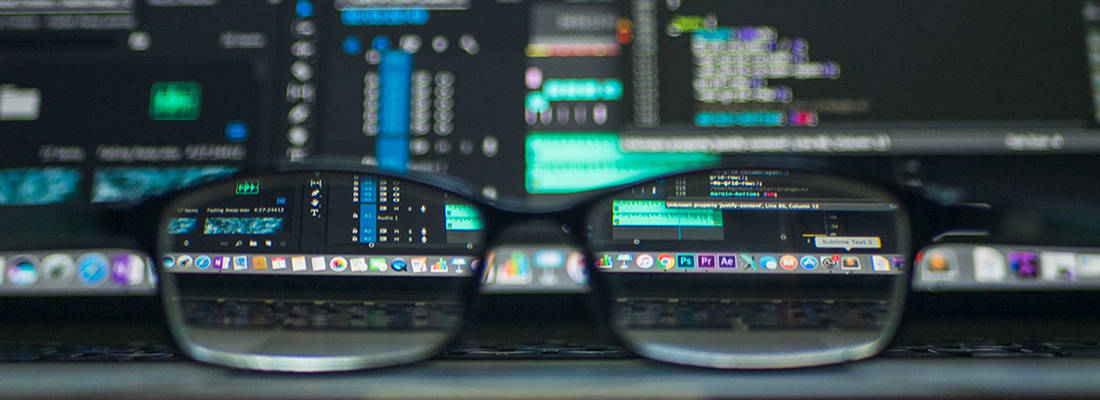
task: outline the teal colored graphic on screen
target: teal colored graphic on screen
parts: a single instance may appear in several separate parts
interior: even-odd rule
[[[530,92],[526,98],[525,104],[528,111],[538,113],[549,111],[550,102],[563,101],[617,101],[622,98],[623,86],[619,79],[548,79],[543,83],[541,91]]]
[[[679,209],[666,207],[664,200],[614,200],[612,204],[612,218],[613,226],[669,226],[692,227],[721,227],[723,222],[721,210],[695,209]]]
[[[149,114],[151,119],[161,121],[195,120],[200,116],[201,102],[201,87],[198,82],[190,81],[160,81],[153,84],[151,89]]]
[[[259,181],[255,180],[250,180],[246,181],[239,181],[235,189],[235,195],[259,195]]]
[[[219,217],[215,218],[207,218],[204,227],[203,233],[206,235],[271,235],[278,234],[281,230],[284,224],[283,218],[279,217],[247,217],[243,218],[231,217]]]
[[[461,231],[472,231],[481,230],[483,226],[479,211],[472,205],[460,204],[445,204],[445,222],[446,230]]]
[[[161,194],[176,189],[208,182],[237,172],[238,168],[226,166],[195,166],[191,167],[110,167],[97,169],[94,175],[92,194],[92,203],[100,203],[126,201],[131,201],[145,197]]]
[[[594,189],[629,182],[673,172],[687,170],[717,163],[720,157],[716,154],[698,153],[625,153],[618,146],[619,134],[612,132],[548,132],[528,134],[526,141],[526,165],[525,184],[527,192],[533,194],[568,193]]]
[[[173,235],[188,234],[192,233],[197,225],[198,220],[195,218],[174,218],[169,221],[167,229],[168,234]]]
[[[59,203],[73,200],[79,192],[81,174],[79,170],[68,168],[50,167],[46,168],[31,168],[9,169],[0,170],[0,205],[38,205]]]

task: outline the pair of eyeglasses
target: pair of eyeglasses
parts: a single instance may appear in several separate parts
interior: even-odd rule
[[[442,353],[456,340],[485,276],[529,273],[530,266],[514,260],[489,261],[504,231],[529,223],[552,223],[582,251],[564,263],[587,275],[604,323],[625,348],[650,359],[700,367],[757,369],[800,367],[844,362],[874,356],[888,344],[899,324],[909,285],[913,249],[962,224],[956,208],[940,205],[917,196],[838,175],[799,169],[731,166],[678,173],[534,206],[524,202],[492,199],[438,177],[399,175],[369,170],[305,170],[239,175],[177,193],[143,209],[157,219],[150,246],[156,255],[161,296],[172,333],[184,353],[203,362],[244,369],[313,372],[374,368],[416,362]]]

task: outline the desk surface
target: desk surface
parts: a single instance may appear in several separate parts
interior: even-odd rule
[[[0,397],[79,398],[132,398],[155,397],[218,399],[253,398],[278,399],[301,398],[590,398],[659,399],[768,398],[884,398],[945,397],[963,398],[1046,397],[1055,398],[1096,397],[1100,392],[1100,359],[958,359],[916,360],[878,359],[837,366],[781,371],[718,371],[674,366],[639,360],[597,361],[430,361],[409,366],[362,372],[306,375],[244,372],[186,362],[84,363],[50,363],[0,364]]]

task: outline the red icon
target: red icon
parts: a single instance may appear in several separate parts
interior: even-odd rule
[[[798,259],[792,255],[784,255],[780,260],[780,264],[783,269],[789,270],[793,270],[798,267]]]

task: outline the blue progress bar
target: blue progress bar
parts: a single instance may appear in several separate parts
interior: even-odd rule
[[[373,177],[365,176],[360,177],[359,210],[359,233],[358,235],[360,243],[374,243],[377,239],[377,179]]]
[[[383,52],[379,68],[380,81],[379,130],[376,145],[376,154],[380,169],[402,173],[407,172],[409,159],[409,136],[412,63],[412,55],[400,50],[388,50]]]

